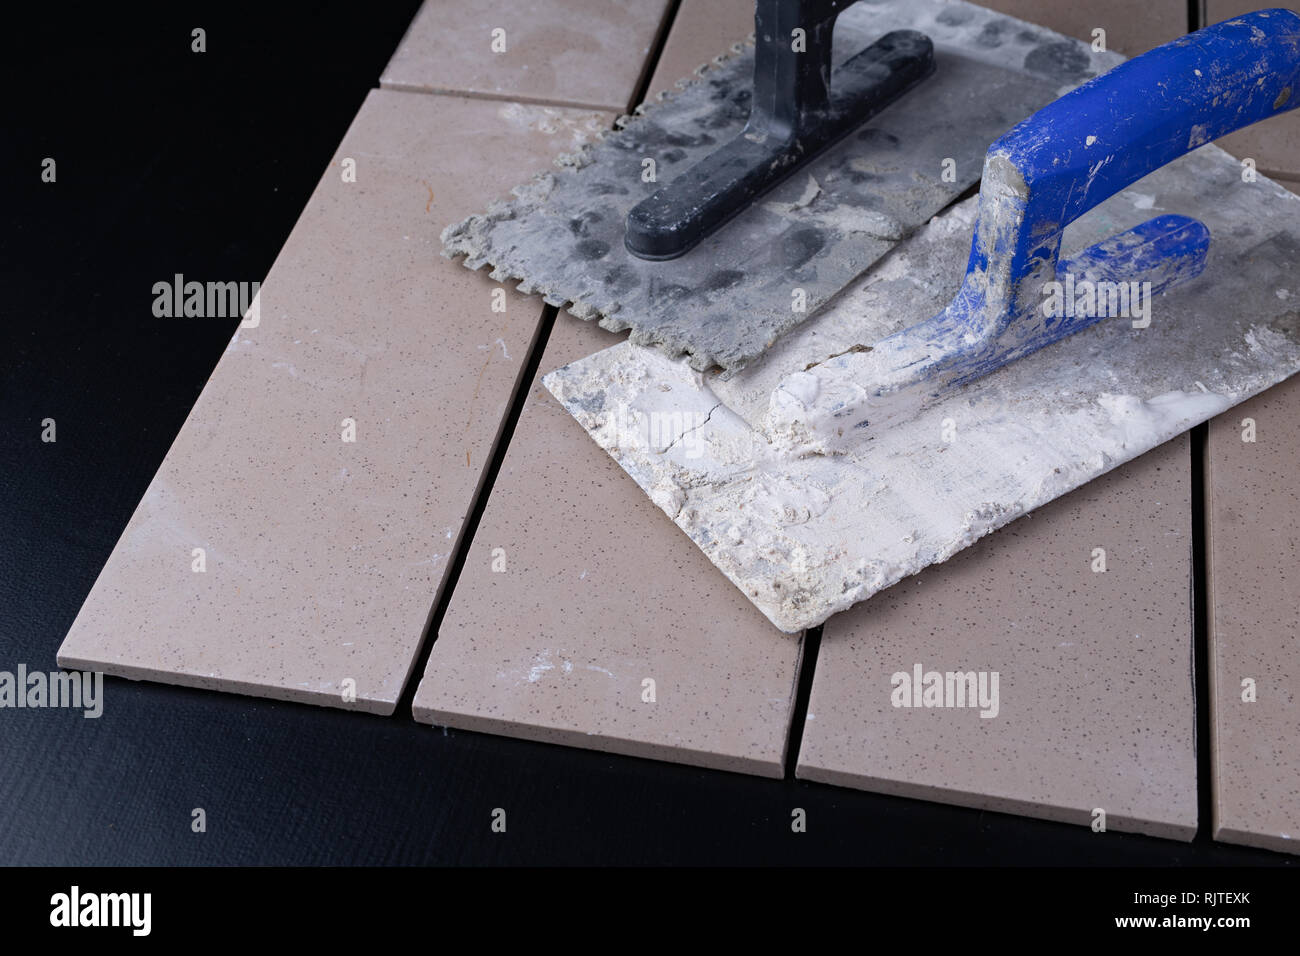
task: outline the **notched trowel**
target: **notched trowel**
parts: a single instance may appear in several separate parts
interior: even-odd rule
[[[1210,27],[1131,60],[1057,100],[992,143],[985,160],[980,194],[952,208],[896,248],[854,288],[728,381],[634,344],[624,343],[548,374],[545,384],[598,442],[780,629],[791,632],[813,625],[974,542],[978,538],[1286,378],[1300,368],[1300,198],[1258,176],[1209,141],[1300,105],[1300,14],[1270,9]]]
[[[857,0],[758,0],[754,44],[706,70],[692,83],[647,106],[588,150],[516,190],[514,197],[445,230],[443,251],[476,269],[490,262],[494,279],[520,279],[519,288],[615,331],[632,329],[631,341],[687,356],[694,368],[732,374],[755,360],[781,336],[831,300],[891,248],[976,183],[987,144],[1012,125],[1072,87],[1120,62],[1119,56],[958,0]]]

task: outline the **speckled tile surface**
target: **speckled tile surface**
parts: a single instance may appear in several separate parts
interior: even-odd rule
[[[1191,576],[1190,442],[1186,434],[1004,528],[947,562],[904,581],[825,624],[796,772],[803,779],[1092,826],[1097,808],[1105,812],[1105,827],[1190,840],[1197,823]],[[962,673],[984,674],[985,701],[993,703],[993,673],[998,673],[996,706],[926,706],[930,671]],[[919,664],[922,695],[903,697]],[[942,703],[958,704],[957,681],[949,697],[945,675]]]
[[[1130,0],[1003,0],[980,0],[980,5],[1020,19],[1046,26],[1068,36],[1091,42],[1098,40],[1093,31],[1100,28],[1105,31],[1106,48],[1130,57],[1136,56],[1188,32],[1188,12],[1186,0],[1146,0],[1138,4]],[[999,37],[990,34],[987,41],[995,46]]]
[[[1206,501],[1207,505],[1212,729],[1215,835],[1219,840],[1293,853],[1300,852],[1300,498],[1295,475],[1300,457],[1300,379],[1294,377],[1211,421],[1207,449]]]
[[[1218,140],[1217,144],[1235,156],[1254,159],[1258,170],[1275,179],[1288,180],[1284,184],[1294,191],[1300,191],[1300,143],[1300,113],[1292,111]],[[1208,23],[1214,23],[1257,10],[1275,6],[1298,9],[1300,4],[1290,3],[1251,2],[1246,0],[1206,0]]]
[[[537,380],[533,385],[415,697],[415,717],[423,722],[775,777],[780,776],[794,700],[802,641],[776,631],[589,437]],[[561,314],[540,364],[542,373],[614,343],[618,336]]]
[[[662,91],[672,89],[677,81],[690,77],[698,68],[727,52],[732,45],[744,41],[754,30],[755,0],[682,0],[673,21],[671,30],[648,87],[649,98]]]
[[[440,228],[490,200],[612,117],[490,101],[373,91],[347,133],[261,289],[259,326],[237,330],[80,611],[59,653],[60,665],[122,675],[390,714],[401,691],[467,510],[540,319],[541,305],[439,256]],[[355,160],[355,182],[345,182],[346,160]]]
[[[620,110],[629,110],[642,70],[668,10],[667,0],[475,0],[470,4],[447,0],[426,0],[381,76],[383,88],[480,96],[552,105]]]

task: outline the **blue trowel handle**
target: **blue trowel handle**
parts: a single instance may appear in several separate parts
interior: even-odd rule
[[[1263,10],[1198,31],[1123,64],[1055,101],[995,141],[986,157],[971,255],[961,290],[942,313],[877,342],[870,350],[840,355],[786,379],[774,392],[768,420],[772,435],[785,431],[816,451],[830,451],[861,435],[861,428],[881,428],[939,396],[1114,314],[1130,315],[1134,295],[1140,296],[1142,321],[1150,324],[1149,298],[1201,273],[1211,239],[1204,224],[1182,215],[1163,215],[1097,244],[1068,260],[1058,262],[1062,233],[1069,223],[1137,180],[1214,139],[1300,105],[1300,15],[1285,9]],[[1067,289],[1075,289],[1081,279],[1096,295],[1080,309]]]
[[[1123,64],[1062,97],[1008,132],[991,146],[989,157],[1008,161],[1024,179],[1032,195],[1032,212],[1069,222],[1132,183],[1203,144],[1300,105],[1300,14],[1275,8],[1226,21],[1178,39]]]
[[[1062,230],[1071,222],[1130,184],[1202,145],[1248,125],[1300,106],[1300,15],[1288,10],[1271,9],[1232,19],[1187,35],[1127,62],[1058,99],[996,140],[986,158],[977,227],[963,296],[967,306],[967,331],[998,336],[1034,297],[1041,303],[1041,282],[1055,279]],[[968,287],[976,277],[980,288]]]

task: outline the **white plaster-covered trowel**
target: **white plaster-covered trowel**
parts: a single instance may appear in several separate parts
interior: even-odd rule
[[[789,633],[810,627],[1277,382],[1300,370],[1300,199],[1207,142],[1300,105],[1300,14],[1269,9],[1207,28],[1123,64],[1054,102],[998,139],[987,152],[980,195],[953,207],[898,245],[841,298],[778,341],[762,358],[726,380],[627,342],[548,374],[544,383],[589,432],[776,626]]]

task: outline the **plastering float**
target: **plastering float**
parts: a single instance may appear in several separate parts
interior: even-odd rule
[[[639,108],[620,128],[514,191],[515,196],[444,230],[444,253],[475,269],[490,263],[495,280],[520,279],[518,288],[614,331],[631,330],[632,341],[686,357],[694,368],[731,374],[751,363],[790,330],[831,300],[899,242],[975,185],[990,141],[1068,89],[1120,63],[1121,56],[960,0],[758,0],[753,47],[739,47],[682,88]]]
[[[1300,200],[1209,142],[1300,105],[1300,15],[1271,9],[1209,27],[1125,63],[1052,103],[999,138],[988,150],[979,195],[956,205],[899,244],[844,295],[730,378],[698,372],[691,364],[629,341],[548,374],[544,383],[596,440],[780,629],[793,632],[818,623],[1300,370]]]

